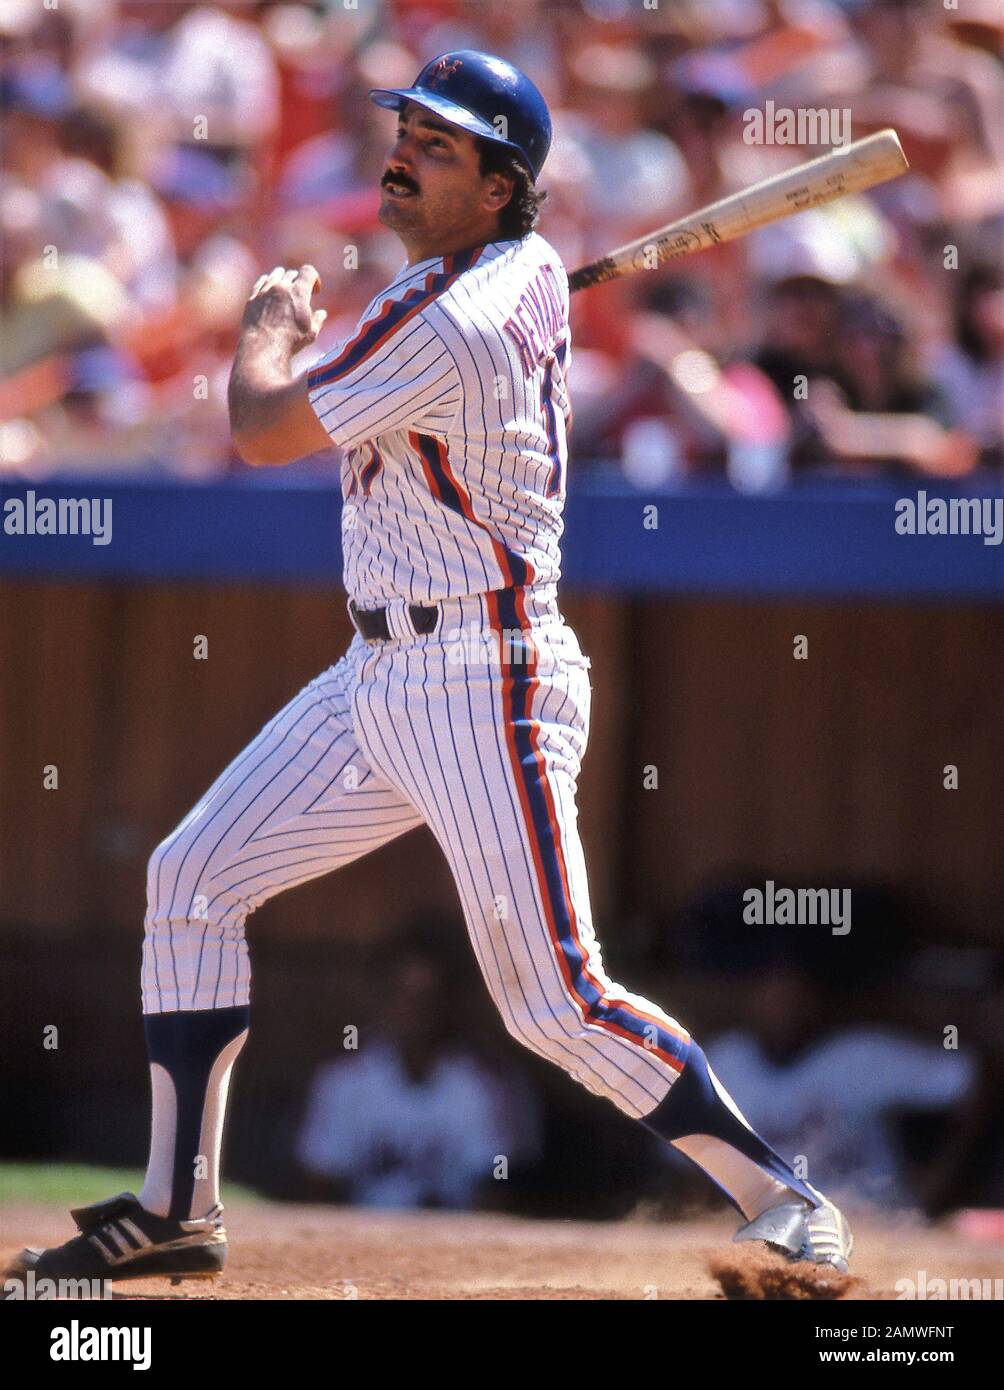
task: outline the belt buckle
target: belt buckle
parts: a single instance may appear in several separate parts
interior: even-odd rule
[[[393,635],[386,607],[370,610],[362,610],[351,598],[347,605],[350,618],[357,632],[368,642],[391,640]],[[408,604],[406,608],[408,624],[415,636],[428,635],[435,631],[440,617],[439,605]]]

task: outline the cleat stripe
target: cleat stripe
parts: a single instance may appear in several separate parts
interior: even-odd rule
[[[116,1257],[128,1251],[128,1244],[114,1225],[108,1223],[102,1228],[101,1235],[104,1241],[112,1246]]]
[[[103,1242],[97,1234],[92,1234],[87,1237],[89,1242],[97,1249],[105,1263],[112,1264],[116,1262],[117,1256],[115,1252],[109,1249],[107,1245]]]
[[[133,1221],[128,1218],[122,1217],[117,1223],[119,1231],[125,1236],[134,1249],[138,1250],[153,1243],[146,1235]]]

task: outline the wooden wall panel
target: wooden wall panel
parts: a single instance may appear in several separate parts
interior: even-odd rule
[[[106,646],[107,618],[115,597],[110,591],[88,585],[63,583],[51,585],[5,584],[0,592],[0,890],[4,916],[69,925],[86,915],[87,865],[94,848],[93,794],[100,775],[100,712],[104,706],[112,654]],[[43,786],[43,766],[56,766],[59,787],[47,791]]]
[[[841,882],[831,875],[884,877],[929,895],[949,927],[1000,941],[1001,857],[998,842],[1004,796],[1004,718],[1004,615],[998,610],[827,604],[693,602],[648,611],[658,639],[638,645],[640,727],[646,760],[659,765],[660,791],[636,800],[642,907],[678,903],[712,876],[747,867],[782,878],[830,872],[820,885]],[[950,762],[960,765],[960,790],[944,790],[942,769]],[[794,634],[809,637],[808,661],[792,660]]]
[[[597,919],[677,906],[712,876],[745,867],[783,877],[874,875],[928,894],[952,930],[1000,941],[1003,856],[1000,851],[1004,745],[1004,611],[991,609],[797,602],[621,601],[577,593],[562,604],[593,664],[592,733],[580,786],[581,819]],[[147,856],[224,766],[288,699],[340,656],[352,633],[341,594],[324,589],[200,585],[102,585],[7,583],[0,592],[0,926],[42,926],[62,931],[103,926],[140,934]],[[427,905],[449,917],[456,912],[451,882],[431,837],[423,830],[326,880],[283,894],[255,915],[252,931],[280,941],[285,933],[360,939],[391,928],[407,910]],[[40,770],[47,761],[60,766],[60,790],[43,792]],[[960,791],[943,790],[942,768],[959,764]],[[642,790],[645,764],[659,767],[659,791]],[[792,659],[794,635],[808,636],[809,660]],[[209,660],[193,660],[195,634],[209,638]]]

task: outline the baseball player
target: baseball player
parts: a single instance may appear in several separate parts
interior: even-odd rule
[[[541,197],[535,187],[551,143],[551,121],[543,97],[525,75],[498,57],[462,49],[429,62],[410,89],[372,91],[373,102],[397,111],[397,132],[382,175],[381,219],[402,241],[407,263],[366,309],[353,333],[303,375],[293,376],[291,358],[316,339],[325,315],[312,309],[316,270],[277,268],[256,283],[246,308],[230,384],[231,423],[237,448],[252,465],[275,466],[335,445],[342,455],[344,574],[355,635],[345,655],[298,694],[233,761],[150,859],[141,985],[154,1111],[149,1163],[142,1189],[72,1212],[80,1233],[59,1248],[23,1251],[14,1269],[54,1277],[200,1276],[220,1272],[227,1252],[217,1169],[230,1073],[249,1031],[250,971],[245,926],[248,914],[278,892],[342,866],[424,823],[430,827],[450,866],[483,978],[511,1036],[653,1131],[702,1168],[744,1218],[735,1239],[762,1241],[789,1257],[846,1269],[852,1241],[843,1215],[751,1129],[680,1022],[607,977],[592,924],[585,863],[576,825],[576,783],[589,725],[590,667],[557,604],[570,406],[567,278],[558,254],[534,229]]]

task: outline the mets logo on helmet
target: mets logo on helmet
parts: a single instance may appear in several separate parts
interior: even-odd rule
[[[429,79],[430,85],[439,85],[444,82],[462,66],[462,60],[442,58],[437,63]]]

